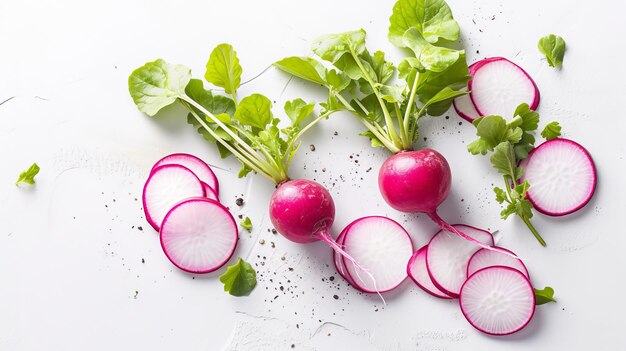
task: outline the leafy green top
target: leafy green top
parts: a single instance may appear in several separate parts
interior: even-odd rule
[[[314,104],[298,99],[286,103],[285,110],[291,121],[289,127],[279,128],[280,119],[273,116],[271,100],[260,94],[252,94],[238,101],[236,93],[240,85],[242,70],[236,53],[229,44],[220,44],[212,52],[206,66],[205,79],[224,90],[230,97],[214,94],[204,87],[203,81],[192,78],[190,69],[181,65],[172,65],[161,59],[148,63],[132,72],[128,80],[130,94],[139,110],[151,116],[156,115],[162,108],[177,102],[188,108],[189,112],[187,119],[207,141],[216,143],[221,156],[226,157],[232,154],[244,165],[238,175],[242,177],[253,171],[263,174],[277,184],[289,178],[287,174],[290,163],[300,144],[297,140],[303,133],[329,114],[324,114],[307,123],[306,118],[313,113]]]
[[[21,183],[31,184],[29,185],[35,184],[35,182],[34,177],[39,173],[40,169],[40,167],[35,163],[33,163],[28,169],[20,173],[20,174],[15,184],[17,186]]]
[[[239,258],[237,263],[228,267],[226,272],[218,278],[224,285],[224,290],[230,294],[239,297],[248,295],[253,290],[256,285],[256,272],[250,264]]]
[[[532,289],[534,290],[535,298],[535,304],[538,305],[542,305],[551,302],[557,302],[554,298],[554,290],[553,288],[548,286],[543,289]]]
[[[557,35],[551,34],[541,38],[538,43],[538,47],[541,52],[546,56],[549,66],[553,67],[557,67],[562,65],[565,52],[566,48],[566,44],[563,38]]]

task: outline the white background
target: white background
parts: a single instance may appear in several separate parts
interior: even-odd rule
[[[237,49],[247,81],[265,70],[271,62],[288,55],[309,55],[309,43],[318,35],[363,27],[368,33],[368,48],[384,50],[397,64],[403,53],[385,41],[392,1],[118,1],[0,1],[0,101],[13,97],[0,108],[0,350],[290,350],[350,350],[618,350],[626,343],[623,295],[626,261],[623,249],[626,239],[622,224],[625,209],[623,134],[626,128],[622,107],[625,94],[623,2],[603,0],[590,3],[563,1],[448,1],[461,27],[469,62],[495,55],[511,58],[530,73],[540,87],[542,125],[557,118],[564,125],[564,135],[587,146],[598,166],[599,184],[594,198],[580,213],[562,218],[533,217],[533,221],[550,246],[542,249],[518,219],[501,220],[491,189],[500,179],[484,158],[471,156],[464,148],[474,137],[474,128],[450,111],[450,118],[424,119],[420,147],[435,147],[447,157],[453,170],[453,189],[440,211],[449,220],[501,231],[501,244],[525,258],[535,286],[553,285],[559,303],[540,306],[529,327],[510,337],[489,337],[473,329],[461,315],[456,301],[442,301],[429,296],[408,281],[386,296],[388,305],[384,308],[377,297],[358,294],[335,273],[329,248],[321,243],[298,246],[268,232],[267,203],[274,186],[259,175],[237,180],[238,163],[232,159],[223,160],[186,123],[181,108],[167,109],[157,121],[139,113],[127,93],[126,80],[131,70],[158,57],[190,66],[200,78],[211,49],[219,43],[229,42]],[[176,270],[161,252],[158,239],[144,219],[139,200],[141,188],[153,162],[171,152],[190,152],[214,165],[221,183],[221,199],[236,214],[250,215],[255,225],[252,234],[243,233],[234,257],[244,257],[256,266],[260,278],[257,287],[248,298],[234,298],[223,292],[218,277],[223,271],[196,277]],[[314,178],[327,186],[336,200],[337,216],[333,233],[360,216],[378,214],[399,220],[412,235],[416,246],[424,245],[437,228],[423,216],[399,214],[384,203],[375,184],[378,167],[388,154],[384,149],[372,149],[358,133],[363,129],[349,114],[339,113],[307,135],[292,167],[292,177]],[[241,96],[260,91],[276,102],[274,112],[279,115],[284,101],[298,97],[322,101],[323,91],[270,69],[240,89]],[[550,68],[535,46],[539,37],[552,32],[562,35],[569,45],[562,70]],[[43,168],[33,189],[20,189],[13,185],[18,173],[35,161]],[[242,193],[247,205],[240,209],[233,202]]]

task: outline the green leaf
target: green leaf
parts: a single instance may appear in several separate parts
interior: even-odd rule
[[[201,80],[197,79],[191,79],[186,88],[185,91],[188,96],[208,110],[210,112],[216,116],[225,114],[231,117],[235,112],[235,104],[233,100],[224,96],[218,95],[213,95],[210,90],[205,89]],[[220,116],[220,121],[231,124],[230,117]],[[204,115],[200,111],[194,108],[197,114]]]
[[[365,40],[366,32],[362,29],[358,30],[323,36],[318,38],[313,42],[312,47],[313,52],[324,60],[334,63],[338,60],[346,53],[352,52],[356,55],[359,55],[365,51]]]
[[[395,71],[395,69],[392,62],[385,61],[385,56],[384,52],[380,51],[376,51],[372,57],[371,55],[371,65],[374,70],[376,74],[376,81],[379,83],[384,84],[389,81],[392,77]]]
[[[554,298],[554,292],[553,288],[549,287],[545,287],[544,289],[532,289],[534,290],[535,298],[535,304],[538,305],[542,305],[551,302],[557,302]]]
[[[534,131],[538,128],[539,118],[539,114],[535,111],[531,110],[527,103],[521,103],[516,109],[513,116],[517,116],[521,118],[522,122],[519,126],[523,131]]]
[[[247,215],[244,220],[240,221],[240,226],[247,230],[249,231],[247,232],[251,232],[253,225],[251,220]]]
[[[440,91],[434,96],[424,104],[423,108],[425,107],[429,115],[434,116],[439,116],[446,112],[449,109],[452,102],[456,97],[470,93],[467,91],[452,90],[449,86]]]
[[[417,75],[417,94],[421,102],[425,103],[438,93],[438,92],[447,87],[456,90],[466,87],[469,79],[469,73],[464,53],[462,54],[456,62],[447,69],[441,72],[426,71]],[[413,82],[406,81],[410,84]]]
[[[493,189],[496,195],[496,201],[500,204],[501,204],[505,201],[508,201],[508,196],[506,192],[502,189],[498,187],[496,187]]]
[[[292,121],[292,125],[297,126],[307,117],[313,112],[315,105],[314,103],[307,103],[303,100],[299,98],[289,101],[285,103],[284,109],[286,113]]]
[[[249,174],[252,170],[251,168],[250,168],[246,165],[242,163],[242,167],[239,171],[238,174],[238,178],[243,178]]]
[[[33,163],[28,169],[20,173],[20,174],[15,184],[17,186],[21,183],[31,184],[29,185],[35,184],[35,180],[34,177],[39,173],[40,169],[40,167],[35,163]]]
[[[473,154],[477,154],[479,153],[485,155],[489,151],[493,150],[495,146],[507,140],[508,127],[505,119],[500,116],[486,116],[481,118],[478,123],[474,122],[477,129],[477,134],[480,138],[480,139],[468,145],[468,150]]]
[[[225,43],[219,45],[211,52],[210,57],[206,65],[205,79],[216,86],[224,88],[227,94],[234,94],[240,85],[242,70],[236,53],[231,45]]]
[[[541,136],[545,138],[547,140],[551,140],[557,138],[561,135],[561,127],[557,121],[554,121],[547,124],[541,133]]]
[[[511,176],[512,179],[516,179],[516,160],[514,151],[511,143],[504,141],[499,144],[495,147],[494,151],[490,158],[490,160],[494,168],[500,173],[507,176]]]
[[[220,276],[220,280],[224,285],[224,290],[230,294],[239,297],[248,295],[253,290],[256,285],[256,272],[250,264],[240,258],[236,264],[229,266],[224,274]]]
[[[412,28],[417,29],[428,42],[435,43],[441,38],[452,41],[459,40],[460,29],[457,23],[453,18],[451,11],[447,4],[442,0],[398,0],[394,5],[392,14],[390,18],[390,24],[388,36],[391,43],[399,47],[403,47],[402,38],[407,29]]]
[[[178,98],[184,96],[186,87],[191,78],[191,70],[183,65],[171,65],[160,58],[155,61],[149,62],[133,71],[128,79],[128,84],[129,92],[138,109],[150,116],[154,116],[161,109],[176,102]]]
[[[370,139],[371,145],[373,147],[384,147],[384,144],[380,141],[378,137],[372,133],[372,132],[368,130],[359,134],[360,136],[364,136]]]
[[[402,103],[405,99],[404,93],[406,89],[405,85],[392,86],[384,85],[380,88],[381,98],[390,103],[397,103],[395,102]]]
[[[502,219],[506,219],[511,215],[516,213],[516,206],[517,202],[511,202],[513,203],[509,203],[505,209],[501,211],[501,213],[500,214]]]
[[[272,121],[271,102],[268,98],[263,95],[255,93],[242,99],[237,107],[234,116],[234,118],[242,124],[256,128],[263,129]]]
[[[353,99],[350,104],[356,111],[359,111],[359,114],[364,117],[370,122],[378,123],[382,123],[384,120],[384,113],[381,106],[378,101],[376,96],[373,93],[359,100],[360,104],[359,104]],[[366,110],[362,109],[365,108]]]
[[[456,50],[433,45],[424,39],[419,31],[415,28],[410,28],[404,33],[402,41],[404,46],[412,50],[422,66],[427,70],[435,72],[441,72],[445,70],[455,63],[464,52],[463,50]]]
[[[338,72],[333,69],[326,72],[326,82],[328,86],[336,92],[341,92],[350,86],[351,80],[349,76],[342,72]]]
[[[519,127],[517,127],[512,129],[508,127],[506,134],[506,139],[512,143],[514,144],[520,141],[522,137],[523,133],[523,130]]]
[[[274,63],[273,65],[277,68],[285,72],[305,80],[326,86],[326,68],[319,62],[313,58],[305,57],[297,57],[288,57]]]
[[[529,153],[534,147],[533,145],[522,141],[522,142],[515,144],[514,149],[515,154],[517,159],[520,160],[527,158]]]
[[[540,51],[546,56],[549,66],[556,67],[562,65],[563,60],[566,48],[566,44],[563,38],[557,35],[551,34],[541,38],[538,43],[538,47]]]
[[[528,200],[524,199],[525,200],[519,200],[516,204],[516,214],[522,218],[524,218],[529,219],[533,217],[533,215],[532,211],[533,207],[532,203]]]

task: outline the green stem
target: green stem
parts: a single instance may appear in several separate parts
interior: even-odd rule
[[[415,134],[414,126],[418,125],[417,124],[417,119],[413,125],[410,124],[410,118],[412,110],[414,106],[415,102],[416,91],[418,78],[416,73],[410,93],[409,99],[405,113],[404,119],[403,121],[405,130],[411,132],[408,136],[412,143],[416,141],[412,139]]]
[[[400,131],[400,136],[402,144],[402,148],[406,150],[412,149],[411,145],[412,146],[410,142],[409,143],[409,138],[404,127],[404,125],[400,108],[398,103],[395,103],[394,106],[395,111]]]
[[[518,215],[521,218],[528,228],[539,242],[542,246],[546,247],[546,243],[533,225],[532,224],[528,218]],[[512,182],[510,181],[514,178],[510,175],[505,175],[504,178],[506,193],[507,191],[508,197],[512,200],[508,202],[510,203],[514,201],[513,200],[511,193],[511,188]]]

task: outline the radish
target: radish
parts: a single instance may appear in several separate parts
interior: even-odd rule
[[[407,278],[406,263],[413,253],[413,245],[409,235],[401,225],[387,217],[377,216],[370,216],[357,219],[346,228],[343,240],[343,245],[346,252],[362,265],[363,269],[371,274],[372,280],[363,280],[353,262],[344,257],[344,263],[347,273],[358,288],[367,293],[390,291],[400,285]]]
[[[194,173],[186,167],[175,164],[170,164],[161,166],[154,168],[144,186],[142,198],[144,212],[149,223],[155,230],[159,231],[163,219],[168,211],[177,203],[183,199],[191,197],[202,197],[207,196],[202,183]]]
[[[493,335],[506,335],[514,333],[524,328],[531,320],[535,310],[535,295],[532,286],[527,278],[517,270],[509,267],[496,266],[482,269],[470,276],[461,288],[459,300],[461,311],[470,324],[482,332]]]
[[[161,165],[170,164],[179,164],[189,169],[202,181],[212,188],[217,197],[219,190],[219,184],[216,176],[209,166],[202,160],[196,156],[184,153],[174,153],[166,156],[157,161],[153,167],[153,170]]]
[[[347,272],[346,267],[343,260],[343,256],[342,256],[333,250],[333,261],[336,269],[339,274],[352,286],[358,290],[361,290],[357,285],[352,278]],[[350,225],[344,228],[335,241],[343,248],[343,241],[345,237],[345,233],[350,226]]]
[[[428,245],[428,249],[426,255],[426,263],[428,271],[434,285],[443,292],[453,297],[458,297],[462,285],[466,279],[467,266],[470,258],[479,248],[471,242],[442,230],[433,236]],[[454,227],[472,236],[473,240],[479,241],[485,245],[493,245],[493,236],[487,231],[470,226],[457,224]]]
[[[207,183],[203,182],[202,183],[202,184],[206,194],[205,197],[209,199],[214,200],[219,202],[219,198],[217,192],[210,186]]]
[[[528,157],[520,162],[520,167],[524,169],[524,173],[520,181],[528,181],[531,185],[527,193],[528,198],[539,212],[552,216],[561,216],[575,212],[585,206],[594,194],[596,183],[596,172],[594,163],[588,151],[579,144],[569,139],[559,138],[545,142],[530,152]]]
[[[445,293],[435,286],[428,272],[426,262],[426,257],[428,246],[424,246],[415,252],[409,261],[407,267],[407,274],[422,290],[436,297],[447,299],[452,299],[452,297]]]
[[[482,116],[497,115],[502,116],[509,116],[516,108],[520,103],[524,102],[529,105],[531,110],[535,110],[539,104],[540,96],[539,91],[535,83],[532,79],[524,70],[514,63],[502,57],[495,57],[482,60],[474,64],[472,68],[472,78],[469,82],[470,97],[479,115]]]
[[[177,204],[169,210],[162,222],[160,233],[161,246],[165,254],[174,265],[185,271],[193,273],[206,273],[214,271],[224,265],[231,257],[235,249],[238,238],[238,231],[236,223],[233,217],[227,209],[216,201],[205,198],[191,198]]]
[[[521,260],[498,252],[482,249],[480,249],[471,256],[467,265],[467,277],[471,276],[475,272],[484,268],[494,266],[501,266],[510,267],[519,271],[528,279],[530,279],[529,274],[527,269]],[[500,249],[511,252],[503,248]]]
[[[453,102],[453,106],[458,115],[469,122],[473,122],[476,119],[481,116],[476,109],[469,95],[463,95],[456,98]]]

